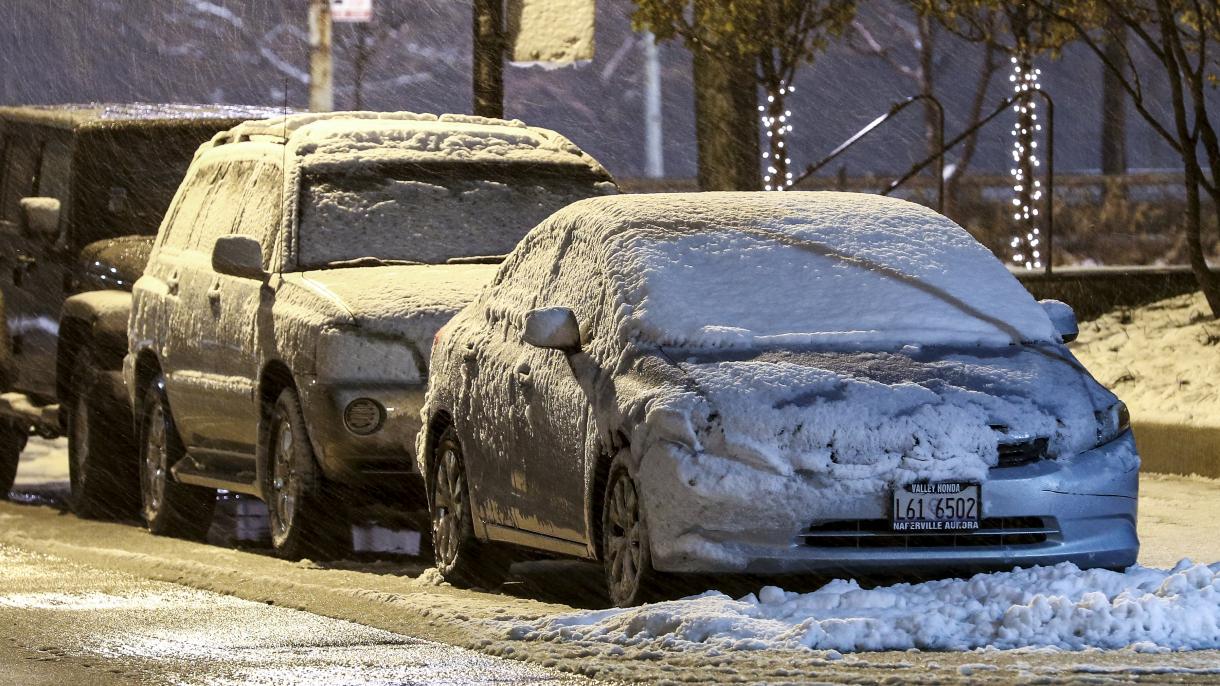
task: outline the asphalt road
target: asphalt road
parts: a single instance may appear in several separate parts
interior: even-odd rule
[[[15,503],[0,503],[0,684],[214,684],[247,683],[306,684],[590,683],[582,675],[605,681],[692,683],[720,682],[779,683],[1074,683],[1220,683],[1220,651],[1149,654],[1128,651],[987,650],[955,653],[917,652],[859,653],[831,661],[811,652],[746,650],[729,653],[658,649],[644,659],[624,660],[607,651],[568,642],[522,642],[504,629],[513,623],[598,605],[599,574],[592,565],[553,562],[518,565],[510,583],[495,593],[456,589],[440,583],[427,561],[403,555],[364,554],[338,563],[287,562],[273,558],[259,544],[229,545],[205,544],[153,537],[135,524],[84,521],[63,512],[62,445],[34,444],[22,464]],[[1141,563],[1164,568],[1185,557],[1208,562],[1220,560],[1220,481],[1150,476],[1143,481],[1140,515]]]

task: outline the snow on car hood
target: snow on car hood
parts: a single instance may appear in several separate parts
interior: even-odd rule
[[[457,265],[419,265],[348,268],[311,271],[302,273],[303,284],[347,310],[358,326],[371,332],[401,337],[419,343],[423,350],[430,350],[433,336],[457,311],[473,300],[482,287],[495,275],[498,264],[461,264]]]
[[[1097,441],[1097,413],[1117,400],[1087,374],[1062,346],[1042,345],[984,349],[921,349],[913,346],[894,353],[835,353],[780,350],[759,353],[672,355],[707,402],[705,421],[695,423],[700,449],[776,473],[829,479],[849,492],[864,493],[918,480],[982,480],[998,460],[997,445],[1047,437],[1050,456],[1069,456],[1093,447]]]

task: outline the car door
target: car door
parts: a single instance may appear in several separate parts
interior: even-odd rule
[[[521,413],[514,418],[510,449],[513,461],[513,486],[524,515],[518,517],[517,527],[555,538],[583,542],[587,540],[585,513],[586,445],[591,429],[591,403],[570,369],[566,356],[558,351],[518,344],[519,355],[514,366],[514,381],[522,400],[513,407]],[[581,241],[572,241],[559,258],[555,277],[542,287],[537,307],[566,307],[573,310],[581,327],[584,350],[596,359],[604,343],[602,309],[606,292],[596,258]]]
[[[520,499],[521,490],[513,484],[524,476],[515,471],[511,445],[514,435],[514,423],[525,414],[525,401],[514,371],[522,350],[519,334],[519,318],[535,304],[538,294],[536,285],[539,275],[550,275],[558,248],[551,242],[535,242],[529,249],[515,253],[489,294],[481,325],[468,329],[464,339],[455,341],[464,364],[464,390],[457,416],[466,418],[464,426],[459,425],[477,515],[487,523],[514,527],[524,504]]]
[[[206,452],[224,449],[218,443],[218,436],[223,432],[224,410],[219,399],[224,396],[221,386],[231,382],[211,369],[213,335],[211,331],[214,323],[212,292],[216,284],[211,266],[212,249],[217,237],[231,234],[237,222],[245,179],[235,167],[230,154],[222,158],[205,161],[201,180],[207,187],[206,194],[190,225],[181,226],[185,233],[170,277],[170,289],[176,288],[177,294],[165,332],[167,351],[163,362],[174,420],[185,444],[195,454],[198,463],[206,469],[214,468],[206,457]]]
[[[211,272],[207,295],[208,309],[201,337],[202,367],[218,381],[206,390],[211,396],[207,403],[217,414],[215,422],[209,422],[209,447],[231,454],[230,470],[253,472],[259,413],[256,393],[263,343],[259,334],[269,328],[272,292],[263,281]],[[241,177],[242,182],[234,185],[235,191],[241,194],[239,212],[232,233],[255,238],[263,247],[264,269],[269,268],[280,226],[283,191],[283,174],[278,162],[250,160],[236,163],[230,172]]]

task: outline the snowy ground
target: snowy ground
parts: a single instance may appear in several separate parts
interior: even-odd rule
[[[1138,308],[1119,310],[1082,324],[1078,341],[1072,345],[1073,351],[1098,380],[1116,393],[1128,404],[1134,418],[1171,415],[1195,422],[1220,423],[1220,322],[1212,319],[1201,292],[1168,299]]]
[[[1220,646],[1220,567],[1172,566],[1183,557],[1208,562],[1220,560],[1220,481],[1193,478],[1145,476],[1140,513],[1144,568],[1127,573],[1075,572],[1067,567],[885,588],[860,588],[842,581],[803,595],[758,588],[744,599],[715,594],[627,611],[587,610],[605,602],[590,592],[600,583],[598,569],[588,564],[560,562],[519,564],[510,583],[497,593],[457,590],[441,583],[426,561],[402,556],[321,564],[278,561],[259,548],[245,550],[152,537],[134,525],[90,522],[63,515],[55,506],[58,486],[19,486],[32,500],[53,506],[0,505],[0,544],[99,568],[306,611],[412,637],[428,639],[604,679],[650,683],[728,681],[767,682],[926,680],[953,682],[1183,681],[1203,683],[1220,681],[1220,650],[1166,651],[1166,646]],[[28,455],[53,485],[56,467],[66,458],[55,446],[38,445]],[[21,481],[35,474],[23,464]]]

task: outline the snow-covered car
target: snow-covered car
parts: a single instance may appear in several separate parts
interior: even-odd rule
[[[450,581],[487,584],[500,578],[515,546],[603,561],[612,602],[626,606],[652,596],[670,573],[817,574],[874,571],[953,571],[1071,561],[1083,567],[1124,567],[1135,562],[1138,459],[1124,404],[1092,378],[1064,344],[1076,335],[1075,317],[1065,303],[1035,300],[996,258],[959,226],[931,210],[900,200],[860,194],[787,192],[624,196],[584,200],[556,213],[524,238],[488,287],[437,334],[418,456],[428,482],[438,568]]]
[[[421,508],[423,490],[412,451],[418,429],[434,332],[493,276],[496,262],[542,219],[574,200],[616,191],[612,180],[599,164],[557,133],[515,122],[451,115],[342,113],[295,116],[240,124],[200,148],[162,224],[143,276],[136,283],[123,372],[138,426],[143,517],[153,533],[198,537],[206,533],[218,488],[259,497],[269,505],[273,546],[285,557],[343,552],[350,532],[345,503],[377,489],[409,507],[414,493]]]

